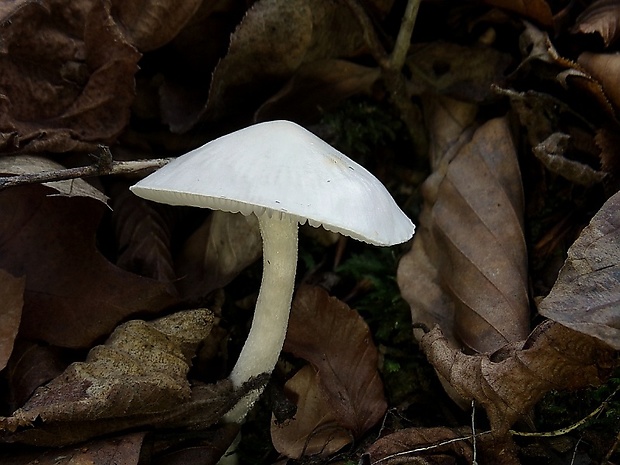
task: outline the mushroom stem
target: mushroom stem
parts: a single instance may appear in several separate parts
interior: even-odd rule
[[[259,224],[263,241],[263,276],[250,331],[239,357],[229,377],[235,387],[239,387],[251,378],[260,374],[272,372],[278,359],[286,334],[295,280],[297,262],[298,224],[297,220],[288,215],[272,212],[271,216],[267,212],[259,216]],[[260,395],[261,391],[252,391],[224,416],[227,421],[241,422]]]

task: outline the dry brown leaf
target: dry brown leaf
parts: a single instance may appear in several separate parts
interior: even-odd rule
[[[5,156],[0,159],[0,173],[5,174],[18,175],[39,173],[49,171],[61,170],[66,167],[54,161],[39,156],[29,155],[19,155],[17,156]],[[57,195],[72,197],[77,196],[93,198],[107,205],[108,197],[101,191],[82,179],[78,178],[77,179],[47,182],[42,184],[57,191]]]
[[[201,5],[202,0],[193,0],[180,2],[173,0],[151,0],[147,1],[129,0],[113,0],[111,7],[111,14],[119,24],[128,40],[139,50],[144,52],[156,49],[171,41],[187,23]]]
[[[200,309],[176,313],[149,323],[139,320],[132,320],[118,327],[104,344],[91,349],[85,361],[73,363],[59,376],[46,385],[38,389],[27,403],[10,417],[0,419],[0,430],[6,433],[16,433],[17,439],[56,445],[78,442],[101,433],[121,430],[128,426],[123,420],[171,410],[179,404],[189,401],[191,392],[187,376],[197,345],[209,335],[213,322],[213,316],[208,310]],[[90,428],[83,426],[77,430],[76,425],[92,424]],[[33,428],[35,422],[41,422],[40,428]],[[100,419],[107,429],[101,430]],[[9,434],[8,441],[15,440]],[[116,419],[118,423],[109,421]]]
[[[0,460],[3,465],[130,465],[138,465],[145,433],[139,432],[115,438],[106,438],[91,441],[85,444],[57,449],[42,450],[37,451],[32,448],[26,451],[9,453],[0,455]]]
[[[539,313],[576,331],[598,338],[617,350],[620,350],[620,318],[618,314],[620,307],[620,193],[616,193],[601,208],[568,251],[568,256],[555,284],[549,294],[539,305]]]
[[[547,1],[543,0],[483,0],[486,4],[511,11],[534,21],[544,26],[549,27],[553,25],[553,15],[550,7]]]
[[[231,35],[247,7],[247,2],[238,0],[202,1],[198,10],[189,22],[166,48],[174,54],[174,66],[162,68],[162,75],[155,77],[152,84],[159,87],[159,109],[163,123],[169,125],[172,132],[181,133],[188,130],[196,124],[202,113],[208,97],[209,86],[215,66],[225,53],[228,47]],[[150,97],[147,105],[153,105]]]
[[[61,373],[66,367],[68,363],[61,349],[46,344],[29,341],[18,338],[5,373],[8,385],[10,398],[8,411],[14,411],[24,404],[38,387],[50,381]]]
[[[153,203],[144,201],[133,194],[124,187],[122,191],[113,196],[113,206],[112,221],[114,225],[118,252],[116,264],[123,269],[163,282],[170,283],[171,294],[176,292],[172,284],[176,279],[171,249],[171,233],[170,228],[160,213],[159,207]]]
[[[318,287],[303,286],[297,292],[292,308],[288,331],[283,350],[310,362],[319,374],[320,386],[328,402],[339,425],[351,431],[354,437],[358,437],[378,422],[385,413],[387,406],[383,391],[383,385],[377,369],[378,354],[371,337],[368,327],[362,318],[345,304]]]
[[[246,216],[219,211],[214,211],[204,223],[192,235],[185,243],[180,257],[177,261],[177,273],[180,278],[178,286],[183,296],[190,299],[202,298],[214,290],[225,286],[245,268],[260,258],[262,251],[262,242],[257,220],[254,215]]]
[[[0,193],[0,211],[4,212],[0,227],[0,267],[14,275],[26,277],[26,287],[20,332],[23,337],[43,340],[61,347],[91,347],[96,340],[110,333],[119,322],[137,313],[155,313],[171,305],[177,300],[167,290],[166,284],[123,271],[106,260],[95,247],[96,229],[106,207],[98,201],[83,197],[48,197],[53,191],[43,186],[34,185],[8,189]]]
[[[586,66],[581,62],[568,59],[560,55],[546,32],[541,31],[531,24],[526,22],[525,28],[519,40],[522,52],[526,57],[518,67],[522,68],[527,65],[535,66],[541,62],[546,65],[533,71],[543,75],[547,74],[551,76],[555,75],[555,80],[565,88],[581,90],[589,99],[593,99],[607,115],[615,119],[615,112],[609,98],[604,89],[604,83],[596,79],[595,75],[590,73]],[[532,144],[534,146],[551,134],[549,132]],[[536,93],[528,91],[520,95],[532,96]],[[565,102],[560,102],[561,106],[566,106]],[[613,86],[613,81],[607,83]],[[609,76],[608,81],[613,79]]]
[[[596,145],[600,150],[601,166],[604,171],[612,174],[616,179],[620,179],[620,154],[619,150],[620,146],[620,134],[618,130],[612,126],[608,128],[605,127],[598,129],[595,138]]]
[[[598,33],[601,37],[606,47],[615,42],[620,37],[620,3],[616,0],[597,0],[588,6],[577,18],[572,32],[587,33]]]
[[[606,176],[606,172],[598,171],[583,163],[567,158],[564,155],[570,142],[570,136],[566,134],[556,132],[552,134],[542,142],[533,147],[533,152],[546,168],[555,173],[576,184],[586,186],[591,186],[602,182]]]
[[[333,57],[349,57],[359,52],[364,44],[361,28],[356,20],[344,4],[327,0],[258,0],[249,10],[232,36],[227,54],[218,64],[213,75],[205,116],[210,120],[225,118],[245,111],[253,114],[263,101],[279,90],[302,64]]]
[[[409,95],[420,95],[430,90],[453,98],[471,102],[482,102],[491,95],[491,85],[502,81],[504,72],[511,62],[510,56],[491,47],[475,46],[465,46],[453,43],[437,41],[429,43],[412,45],[406,62],[406,66],[412,76],[409,82],[408,91]]]
[[[206,431],[200,431],[200,440],[192,440],[187,442],[180,447],[174,445],[164,452],[159,454],[157,458],[153,463],[160,465],[215,465],[226,460],[219,461],[223,458],[226,459],[231,457],[226,455],[239,433],[239,425],[232,423],[224,423]]]
[[[420,428],[416,427],[400,430],[383,437],[371,445],[366,451],[369,456],[371,464],[380,461],[386,465],[403,463],[403,460],[421,465],[434,465],[438,463],[443,463],[442,458],[448,463],[455,463],[455,456],[469,464],[474,458],[473,449],[471,443],[471,430],[462,429],[456,430],[445,427]],[[462,441],[457,438],[464,438]]]
[[[525,416],[544,394],[551,390],[574,389],[601,384],[611,372],[615,362],[615,352],[603,343],[589,336],[576,332],[556,323],[546,322],[538,326],[524,343],[508,346],[491,355],[467,355],[452,346],[437,327],[422,337],[421,347],[430,362],[441,376],[445,378],[462,398],[474,401],[485,409],[491,425],[491,431],[496,438],[503,439],[514,422]]]
[[[373,68],[338,59],[326,59],[303,64],[299,68],[282,89],[262,104],[253,117],[257,121],[264,121],[277,118],[296,120],[309,120],[318,116],[337,105],[343,100],[352,96],[361,94],[370,95],[373,86],[379,78],[381,73],[379,68]]]
[[[29,2],[8,2],[12,7],[3,8],[0,20],[4,25],[0,66],[3,70],[0,76],[0,151],[7,152],[21,151],[30,153],[43,151],[60,152],[75,150],[92,150],[100,143],[111,143],[128,122],[130,105],[134,95],[134,75],[140,55],[125,39],[104,7],[104,3],[90,0],[52,0],[45,2],[33,0]]]
[[[291,399],[295,399],[297,410],[294,418],[279,425],[272,417],[271,436],[274,447],[281,454],[292,459],[299,459],[303,456],[317,456],[325,458],[335,453],[354,440],[352,434],[339,423],[334,411],[321,387],[320,375],[312,366],[306,365],[293,376],[285,385],[285,394]]]
[[[620,73],[620,54],[604,54],[585,52],[578,56],[577,62],[595,79],[601,84],[605,93],[616,109],[620,109],[620,82],[618,77]]]
[[[6,366],[13,349],[20,323],[23,304],[25,284],[25,278],[14,276],[4,270],[0,269],[0,370],[3,370]]]
[[[414,323],[423,323],[430,327],[439,322],[456,345],[462,344],[476,351],[491,353],[507,343],[521,340],[527,335],[529,326],[529,305],[527,291],[527,255],[522,228],[523,197],[520,174],[514,146],[506,118],[498,118],[487,122],[473,133],[462,128],[460,135],[437,135],[443,142],[433,143],[433,147],[441,149],[442,153],[433,152],[433,172],[423,186],[425,205],[419,222],[420,228],[414,240],[412,251],[400,260],[398,280],[403,296],[410,304]],[[448,111],[438,122],[447,119]],[[448,119],[454,123],[461,117]]]

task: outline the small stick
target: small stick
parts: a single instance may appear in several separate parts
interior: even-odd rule
[[[113,161],[110,153],[107,147],[101,146],[96,156],[98,160],[96,164],[80,167],[46,171],[38,173],[32,173],[10,176],[4,176],[0,177],[0,190],[21,185],[51,182],[71,179],[82,178],[104,175],[113,175],[135,173],[143,170],[160,168],[170,162],[173,158],[154,159],[150,160],[124,161]]]
[[[419,111],[413,104],[407,92],[407,83],[402,71],[410,45],[413,30],[421,0],[409,0],[406,7],[394,48],[391,54],[387,53],[380,40],[367,13],[357,0],[345,0],[345,2],[356,18],[363,31],[365,41],[373,57],[381,68],[383,80],[393,105],[397,108],[408,131],[416,153],[426,154],[426,135],[422,129],[421,116]]]

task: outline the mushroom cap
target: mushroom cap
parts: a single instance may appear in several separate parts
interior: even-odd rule
[[[131,187],[135,194],[146,199],[168,204],[201,207],[245,214],[291,216],[301,224],[306,222],[371,244],[384,246],[397,244],[411,239],[415,228],[412,222],[400,209],[382,183],[364,168],[301,126],[288,121],[271,121],[253,125],[216,139],[176,159]]]

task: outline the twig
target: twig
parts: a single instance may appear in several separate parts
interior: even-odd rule
[[[414,25],[421,0],[409,0],[406,7],[394,48],[391,54],[387,53],[381,42],[367,13],[357,0],[344,0],[362,28],[366,44],[382,71],[382,77],[393,105],[397,108],[408,131],[416,152],[424,154],[427,146],[426,135],[423,130],[420,112],[412,103],[406,89],[407,83],[402,71],[410,45]]]
[[[457,442],[470,440],[474,437],[478,437],[492,433],[489,431],[484,431],[486,432],[479,433],[472,436],[467,436],[455,438],[450,439],[433,444],[395,453],[382,458],[372,462],[372,465],[375,465],[388,460],[399,457],[427,451]]]
[[[410,0],[407,5],[393,51],[390,58],[392,68],[401,70],[405,63],[406,57],[410,47],[411,39],[420,4],[420,0]]]
[[[21,185],[51,182],[71,179],[82,178],[105,175],[114,175],[134,173],[148,169],[160,168],[170,162],[174,158],[130,161],[113,161],[110,153],[108,147],[100,147],[99,153],[95,154],[98,160],[96,164],[81,167],[44,171],[45,172],[0,177],[0,190]]]

